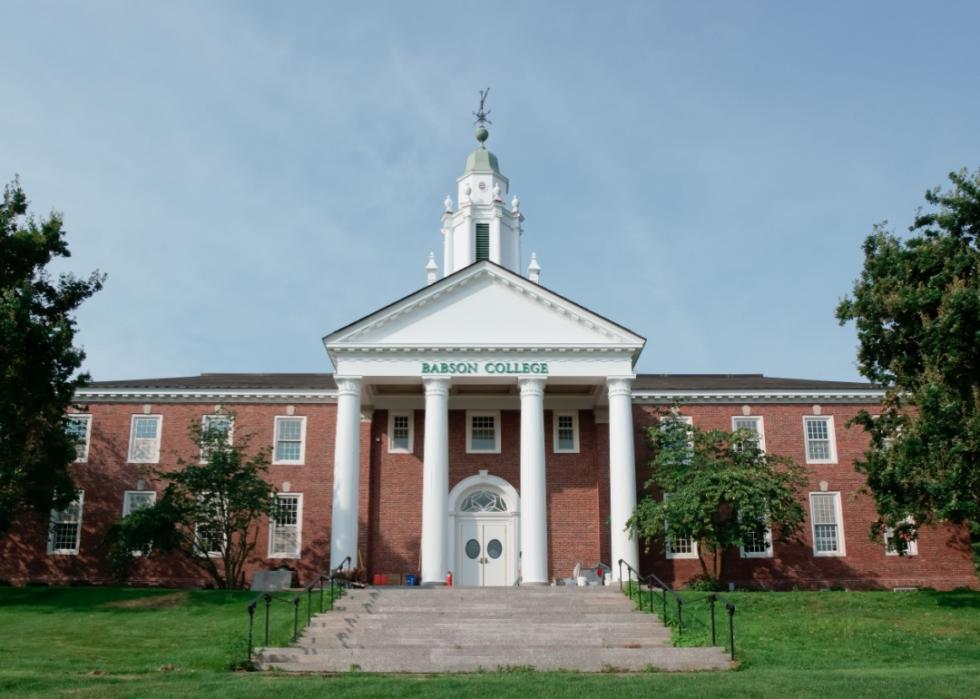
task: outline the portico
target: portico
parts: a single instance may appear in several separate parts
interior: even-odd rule
[[[497,158],[484,147],[489,134],[482,126],[476,133],[480,146],[468,156],[463,175],[457,179],[457,205],[447,196],[442,217],[443,279],[432,254],[425,268],[427,286],[323,338],[336,371],[338,390],[331,540],[331,566],[358,562],[359,415],[379,409],[398,416],[402,446],[409,442],[414,412],[423,411],[420,522],[404,523],[421,531],[419,565],[423,585],[445,584],[448,572],[463,565],[474,573],[466,579],[530,585],[548,584],[555,573],[549,565],[549,493],[566,487],[565,479],[549,485],[548,454],[577,451],[580,416],[608,431],[608,465],[578,460],[579,478],[591,477],[593,494],[600,480],[595,470],[608,469],[608,490],[598,496],[608,502],[611,566],[620,558],[637,565],[638,546],[624,528],[636,505],[635,449],[630,387],[644,338],[540,285],[541,268],[533,253],[525,277],[520,272],[524,217],[517,196],[505,204],[510,181],[500,173]],[[465,502],[474,510],[456,511],[462,501],[450,502],[450,490],[479,474],[496,480]],[[502,415],[519,413],[518,434],[515,453],[501,451]],[[451,433],[451,415],[465,410],[464,436]],[[592,502],[588,513],[593,531],[600,529],[599,503]],[[554,445],[547,444],[546,414],[555,415]],[[499,478],[501,472],[512,473],[513,484]],[[559,429],[564,430],[564,449],[559,444]]]
[[[324,339],[336,367],[339,387],[330,565],[357,560],[359,417],[364,411],[423,411],[420,570],[423,584],[445,585],[447,574],[459,567],[462,542],[450,501],[450,459],[506,460],[499,448],[501,412],[519,411],[519,476],[513,484],[517,502],[509,503],[518,548],[497,536],[470,545],[476,561],[485,566],[495,563],[485,550],[489,541],[499,541],[501,559],[510,555],[515,565],[507,567],[506,584],[548,584],[555,573],[549,574],[548,476],[546,414],[591,412],[598,428],[608,432],[610,462],[596,467],[608,469],[611,563],[621,558],[635,563],[638,558],[637,543],[624,529],[636,503],[635,449],[630,389],[633,365],[644,341],[641,337],[489,261],[473,264]],[[461,455],[451,453],[450,412],[466,411],[466,451]]]

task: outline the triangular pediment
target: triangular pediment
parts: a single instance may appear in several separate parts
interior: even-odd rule
[[[638,353],[646,340],[627,329],[543,287],[492,263],[479,262],[416,292],[323,338],[328,349],[386,347],[422,348],[427,347],[534,348],[595,348],[628,350]]]

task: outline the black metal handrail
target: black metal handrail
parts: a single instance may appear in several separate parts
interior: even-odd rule
[[[346,586],[347,580],[338,580],[337,573],[352,561],[348,555],[339,565],[327,572],[319,574],[298,593],[291,598],[274,595],[270,592],[260,593],[246,606],[249,618],[247,646],[247,661],[251,663],[254,646],[254,618],[259,602],[264,600],[264,646],[268,648],[270,640],[270,611],[273,600],[293,605],[293,631],[292,642],[297,642],[300,631],[299,612],[302,595],[306,593],[307,603],[306,621],[303,625],[304,630],[312,622],[312,601],[314,589],[319,588],[319,614],[324,612],[324,596],[325,586],[329,586],[331,605],[337,597],[337,590]]]
[[[728,620],[730,656],[734,662],[735,656],[734,621],[735,605],[730,599],[718,593],[709,593],[703,597],[685,600],[666,583],[653,573],[643,576],[625,560],[619,559],[619,575],[620,589],[623,590],[623,566],[627,568],[627,594],[633,601],[633,577],[636,576],[636,598],[640,611],[644,610],[642,585],[646,584],[648,593],[648,611],[653,612],[653,592],[655,588],[660,588],[662,603],[662,621],[665,626],[669,624],[667,604],[667,594],[671,595],[676,605],[676,623],[679,637],[683,635],[683,611],[685,603],[690,604],[701,601],[708,601],[711,623],[711,646],[717,645],[715,606],[718,600],[725,604]]]

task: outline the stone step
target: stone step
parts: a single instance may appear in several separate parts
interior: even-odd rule
[[[504,668],[532,668],[538,670],[575,670],[589,672],[662,670],[666,671],[721,670],[730,668],[729,660],[720,648],[685,648],[663,647],[652,648],[532,647],[525,646],[517,648],[464,649],[434,648],[333,649],[325,654],[307,654],[291,649],[265,649],[257,655],[260,668],[305,672],[342,672],[346,671],[431,673],[436,672],[471,672]]]

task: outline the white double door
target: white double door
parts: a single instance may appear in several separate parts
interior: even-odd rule
[[[463,586],[507,586],[512,582],[508,580],[508,572],[514,552],[510,550],[511,536],[510,528],[513,524],[512,520],[477,516],[464,516],[457,519],[456,554],[458,576],[456,584]]]

